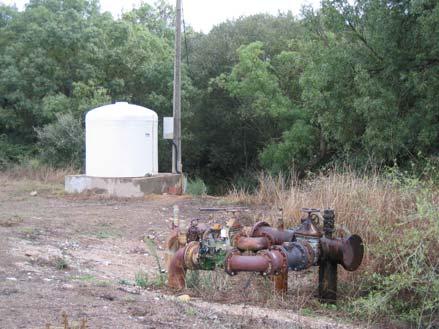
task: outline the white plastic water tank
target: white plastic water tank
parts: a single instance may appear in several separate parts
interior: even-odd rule
[[[158,173],[158,117],[155,112],[146,108],[124,102],[117,103],[100,107],[89,111],[86,116],[86,175],[98,177],[138,177]]]

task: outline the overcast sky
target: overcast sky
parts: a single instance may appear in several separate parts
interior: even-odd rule
[[[209,32],[212,26],[229,19],[231,19],[258,13],[264,13],[277,14],[279,11],[284,12],[291,10],[294,15],[299,15],[302,5],[311,5],[316,8],[319,6],[320,0],[182,0],[184,17],[187,25],[191,25],[197,31]],[[143,2],[154,4],[155,0],[148,0],[144,1],[138,0],[125,0],[121,1],[115,0],[100,0],[102,10],[112,12],[113,16],[117,17],[122,11],[128,11]],[[7,4],[16,4],[19,9],[24,8],[25,0],[0,0],[0,3]],[[165,0],[174,5],[176,0]]]

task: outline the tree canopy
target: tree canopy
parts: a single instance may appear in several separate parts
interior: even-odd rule
[[[300,20],[290,13],[244,17],[215,26],[208,34],[198,33],[187,27],[183,47],[183,165],[186,172],[215,182],[231,180],[263,168],[274,173],[296,171],[300,173],[315,170],[334,162],[348,162],[358,165],[404,162],[422,157],[437,156],[439,148],[439,3],[434,0],[324,0],[320,10],[304,9]],[[11,6],[0,5],[0,167],[25,157],[42,156],[43,160],[58,166],[72,163],[81,166],[84,157],[80,139],[68,135],[82,136],[84,113],[91,108],[118,100],[124,100],[153,109],[162,117],[172,114],[173,36],[174,9],[161,0],[154,6],[144,4],[116,19],[108,13],[101,13],[97,0],[31,0],[22,12]],[[160,140],[160,168],[164,171],[170,168],[170,146]]]

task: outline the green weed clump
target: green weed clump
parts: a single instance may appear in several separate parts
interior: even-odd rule
[[[69,266],[68,262],[67,261],[64,257],[60,257],[55,260],[55,265],[56,269],[61,270],[67,269]]]
[[[157,269],[157,275],[150,279],[147,273],[143,271],[136,272],[135,279],[136,285],[141,286],[139,287],[145,288],[150,286],[159,287],[163,287],[167,280],[167,276],[161,264],[159,255],[158,255],[156,243],[152,239],[144,238],[144,241],[150,253],[153,257],[156,263]]]
[[[208,194],[207,193],[207,187],[203,180],[200,178],[196,178],[194,179],[190,179],[187,181],[186,192],[188,194],[193,195],[197,195],[199,196]]]
[[[148,276],[146,272],[142,271],[138,271],[135,275],[135,282],[137,286],[144,288],[148,287],[150,285]]]
[[[365,254],[361,267],[353,273],[339,269],[339,294],[338,310],[372,322],[407,323],[410,327],[421,328],[439,327],[439,189],[435,180],[413,175],[393,168],[385,173],[361,175],[348,171],[318,175],[301,182],[288,182],[280,176],[259,175],[259,189],[252,195],[236,189],[229,194],[230,201],[251,204],[271,204],[273,209],[284,208],[284,227],[294,227],[299,221],[301,207],[334,208],[336,212],[336,223],[337,233],[340,237],[355,233],[363,238],[365,245]]]

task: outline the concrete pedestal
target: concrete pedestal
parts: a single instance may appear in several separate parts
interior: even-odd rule
[[[149,194],[161,194],[165,193],[174,194],[182,194],[182,175],[169,173],[159,173],[159,174],[149,177],[116,178],[98,177],[94,177],[83,175],[70,175],[65,177],[65,191],[68,193],[80,193],[86,191],[93,191],[96,193],[112,196],[121,197],[142,197]]]

